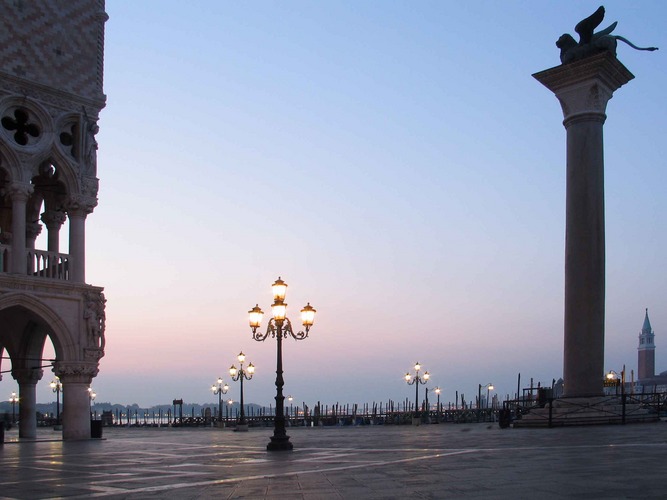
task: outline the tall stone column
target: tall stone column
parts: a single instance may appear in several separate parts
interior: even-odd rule
[[[32,439],[36,438],[37,427],[36,406],[36,384],[42,378],[43,370],[39,369],[24,368],[18,369],[12,369],[12,376],[18,382],[19,388],[19,437],[22,438]]]
[[[59,253],[59,237],[61,228],[66,219],[66,214],[60,211],[50,210],[42,213],[41,218],[42,222],[46,225],[48,233],[47,250],[50,252]]]
[[[16,182],[10,186],[9,192],[12,202],[12,243],[11,272],[24,275],[27,273],[26,248],[26,205],[29,198],[33,191],[33,186],[29,184]]]
[[[70,199],[67,210],[70,225],[69,244],[70,266],[70,280],[79,283],[85,283],[85,221],[88,214],[92,212],[97,202],[95,198],[91,198],[84,196],[75,196]]]
[[[54,371],[63,384],[63,406],[61,414],[61,419],[63,427],[63,440],[91,439],[90,414],[90,402],[88,389],[93,378],[98,372],[97,363],[73,363],[57,362]]]
[[[602,395],[604,370],[605,272],[604,175],[603,130],[607,103],[615,91],[634,77],[612,53],[602,53],[579,61],[552,68],[532,75],[554,93],[561,104],[567,136],[566,160],[567,164],[565,272],[564,344],[564,397],[585,397]]]

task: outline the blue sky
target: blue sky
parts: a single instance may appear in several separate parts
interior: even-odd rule
[[[502,397],[515,391],[517,374],[545,383],[562,376],[565,188],[565,134],[558,100],[530,74],[560,64],[555,40],[598,7],[599,2],[478,1],[194,2],[107,0],[105,86],[108,102],[99,122],[99,206],[87,219],[87,282],[105,287],[107,298],[107,352],[94,385],[100,401],[150,405],[181,397],[189,402],[214,402],[209,385],[230,366],[241,349],[257,367],[255,379],[246,386],[246,401],[269,404],[274,396],[275,344],[252,341],[245,312],[257,303],[267,312],[271,302],[270,284],[280,275],[289,284],[287,302],[293,318],[308,300],[319,312],[309,340],[285,343],[285,393],[309,404],[401,400],[414,394],[401,377],[418,360],[432,373],[431,387],[443,387],[442,401],[454,400],[455,390],[473,400],[479,383],[493,382]],[[619,59],[637,76],[610,100],[605,131],[607,262],[607,312],[605,370],[636,369],[637,338],[647,306],[656,335],[658,371],[667,370],[665,232],[665,65],[667,5],[661,1],[607,2],[604,26],[619,21],[616,31],[639,45],[660,46],[660,52],[637,52],[619,43]],[[37,401],[51,399],[45,374]]]

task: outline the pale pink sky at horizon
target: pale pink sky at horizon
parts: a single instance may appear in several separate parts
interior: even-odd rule
[[[182,398],[190,403],[217,403],[209,388],[219,375],[229,382],[228,369],[242,349],[258,370],[246,387],[246,402],[270,405],[275,394],[275,341],[254,342],[246,313],[255,304],[270,312],[271,284],[279,275],[288,283],[288,314],[298,324],[298,312],[308,301],[319,311],[308,340],[284,342],[285,392],[310,405],[411,399],[415,392],[402,378],[417,360],[432,374],[430,388],[442,387],[441,401],[454,401],[455,390],[474,401],[479,384],[493,383],[502,398],[515,392],[519,372],[526,388],[531,378],[544,384],[562,376],[565,188],[565,135],[558,101],[530,75],[560,63],[554,40],[596,9],[599,2],[379,2],[198,2],[106,0],[105,91],[109,99],[99,121],[99,205],[87,220],[87,282],[104,287],[107,300],[106,354],[93,385],[100,401],[148,406]],[[608,105],[605,138],[607,258],[607,316],[605,370],[636,369],[637,339],[647,306],[656,335],[656,369],[667,370],[667,269],[661,255],[666,244],[665,66],[667,4],[653,0],[639,4],[607,0],[605,26],[619,20],[616,31],[639,45],[657,45],[659,52],[637,52],[619,43],[619,58],[637,77],[618,91]],[[37,391],[39,403],[55,399],[48,386],[54,375],[47,369]],[[8,395],[16,388],[9,375],[0,382]],[[228,395],[238,400],[236,383]]]

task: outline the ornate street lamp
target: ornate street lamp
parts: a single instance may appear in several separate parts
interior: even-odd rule
[[[244,401],[243,380],[251,380],[253,376],[255,369],[254,365],[251,362],[244,370],[243,365],[245,361],[245,356],[242,351],[237,357],[241,368],[237,369],[233,364],[230,368],[230,375],[233,381],[240,381],[240,417],[236,429],[238,431],[247,431],[248,426],[245,418],[244,407]]]
[[[57,409],[56,422],[56,426],[60,426],[60,393],[62,392],[63,388],[61,383],[59,377],[56,376],[52,382],[51,381],[50,386],[55,394],[56,392],[57,400]]]
[[[408,385],[415,385],[416,389],[415,402],[415,412],[414,419],[418,419],[420,415],[418,397],[418,389],[420,384],[425,385],[430,377],[429,371],[424,372],[424,374],[420,376],[421,365],[417,362],[414,366],[415,375],[413,376],[408,372],[404,377]]]
[[[218,395],[219,399],[218,425],[222,427],[222,395],[227,393],[230,387],[225,383],[224,383],[223,379],[219,377],[217,380],[217,384],[212,385],[211,389],[214,395]]]
[[[268,451],[277,451],[292,450],[293,446],[285,430],[284,397],[282,392],[284,384],[282,362],[282,339],[289,335],[296,340],[302,340],[308,337],[309,329],[313,324],[316,311],[309,303],[301,310],[301,319],[306,331],[294,332],[290,321],[286,314],[287,305],[284,301],[286,293],[287,285],[280,277],[272,286],[274,301],[271,307],[273,316],[269,321],[265,334],[258,333],[264,312],[257,305],[249,311],[249,323],[253,333],[253,339],[257,341],[263,341],[270,335],[277,339],[276,398],[276,411],[274,421],[274,433],[267,447]]]
[[[10,397],[9,402],[12,403],[12,423],[14,424],[16,423],[16,419],[15,404],[19,402],[19,398],[15,392],[12,392],[11,396]]]

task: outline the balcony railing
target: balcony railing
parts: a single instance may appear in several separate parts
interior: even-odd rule
[[[28,250],[27,255],[28,275],[46,278],[62,280],[69,280],[69,255],[60,253],[37,250]]]
[[[61,253],[38,250],[26,250],[26,275],[36,277],[68,281],[70,279],[69,260],[69,255]],[[12,254],[10,245],[0,244],[0,272],[7,273],[11,271]]]

